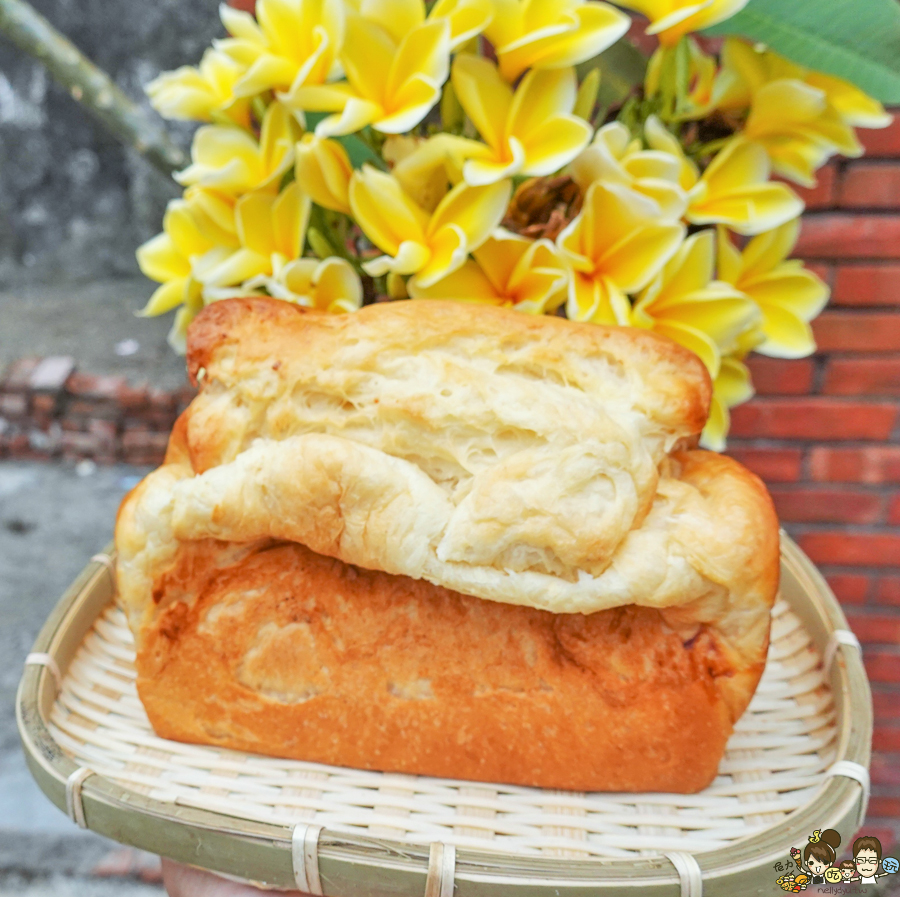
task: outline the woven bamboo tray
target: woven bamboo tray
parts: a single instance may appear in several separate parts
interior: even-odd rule
[[[115,598],[110,556],[96,556],[69,588],[42,629],[24,672],[17,696],[17,719],[30,770],[46,795],[80,825],[127,844],[269,887],[302,889],[332,897],[422,897],[561,897],[613,894],[709,897],[779,893],[772,867],[815,829],[834,828],[847,840],[865,817],[872,724],[871,698],[857,643],[825,581],[790,539],[782,535],[782,593],[773,612],[772,641],[765,675],[749,710],[738,723],[714,784],[698,795],[582,794],[352,770],[170,742],[154,736],[134,689],[133,642]]]

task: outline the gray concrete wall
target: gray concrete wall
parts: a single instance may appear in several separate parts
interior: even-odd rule
[[[0,35],[0,288],[28,282],[69,282],[137,274],[134,249],[159,230],[166,201],[176,194],[176,186],[110,137],[66,92],[52,81],[39,63],[21,53]],[[32,0],[34,7],[116,80],[127,95],[146,104],[141,87],[163,70],[197,62],[211,39],[222,34],[214,0]],[[184,124],[172,126],[187,147],[192,127]]]

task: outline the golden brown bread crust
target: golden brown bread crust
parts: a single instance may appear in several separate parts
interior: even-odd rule
[[[644,331],[597,327],[459,303],[391,303],[344,317],[306,313],[272,299],[215,302],[198,317],[189,334],[189,363],[202,391],[175,426],[165,463],[125,498],[116,524],[119,593],[137,640],[142,699],[159,734],[329,763],[590,790],[693,790],[710,781],[733,723],[746,708],[763,670],[779,569],[778,527],[771,501],[759,480],[730,458],[677,448],[694,442],[706,418],[710,382],[700,361],[673,344]],[[415,637],[424,674],[408,680],[402,655],[392,651],[351,669],[319,639],[311,652],[297,651],[278,633],[298,631],[272,607],[292,607],[310,587],[317,602],[303,613],[333,618],[345,602],[348,569],[338,561],[359,566],[358,606],[343,616],[337,639],[362,645],[367,637],[356,622],[374,602],[392,619],[400,600],[433,626],[445,626],[433,608],[464,607],[468,638],[492,644],[493,633],[537,628],[549,658],[559,633],[577,633],[585,663],[550,665],[553,699],[537,688],[521,653],[499,662],[490,675],[511,677],[524,692],[469,694],[490,684],[473,645],[468,656],[456,636],[424,629]],[[398,703],[384,682],[438,681],[450,657],[464,657],[475,672],[463,687]],[[484,759],[472,744],[441,759],[448,733],[460,731],[494,747],[501,736],[528,741],[517,761]],[[310,656],[341,680],[303,701],[277,699],[308,678]],[[326,708],[328,751],[313,739],[308,715],[313,705]],[[415,755],[379,740],[386,731],[415,744]],[[370,724],[366,750],[357,747],[355,714]],[[225,600],[241,605],[236,614],[205,616]],[[592,757],[585,767],[568,745]]]
[[[164,737],[350,767],[577,790],[694,792],[711,782],[732,726],[729,712],[716,683],[729,669],[705,628],[686,645],[653,609],[628,607],[587,615],[560,615],[463,596],[422,581],[354,568],[295,544],[267,543],[239,547],[208,540],[183,545],[173,568],[159,583],[164,607],[144,632],[138,659],[138,690],[156,731]]]

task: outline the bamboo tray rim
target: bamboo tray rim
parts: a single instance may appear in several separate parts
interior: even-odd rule
[[[82,799],[87,827],[111,838],[219,872],[284,888],[296,888],[292,862],[292,824],[266,823],[152,799],[94,773],[83,785]],[[574,859],[521,856],[480,849],[456,848],[455,880],[457,897],[498,897],[514,888],[519,896],[562,894],[580,897],[602,890],[640,887],[658,895],[682,894],[681,879],[665,856],[618,859]],[[722,848],[697,855],[706,895],[758,892],[761,870],[785,856],[786,845],[803,842],[813,829],[829,827],[852,833],[861,821],[866,795],[855,780],[835,775],[812,800],[779,823]],[[429,848],[395,841],[326,830],[319,835],[319,866],[326,895],[353,893],[357,887],[371,894],[424,894],[429,866]],[[79,767],[56,742],[46,723],[56,695],[56,681],[47,666],[26,666],[18,689],[16,709],[18,727],[30,772],[49,799],[66,812],[66,781]],[[109,566],[96,555],[70,586],[44,624],[31,651],[52,657],[63,676],[93,621],[115,595]],[[872,731],[871,695],[859,650],[839,648],[829,671],[838,723],[837,759],[869,767]],[[791,539],[782,532],[782,579],[792,579],[802,600],[788,598],[791,610],[800,617],[820,652],[824,652],[833,632],[849,628],[844,614],[821,575]]]

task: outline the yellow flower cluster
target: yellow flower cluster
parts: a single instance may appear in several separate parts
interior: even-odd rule
[[[618,4],[646,15],[661,47],[649,64],[642,95],[595,120],[599,68],[580,80],[576,70],[622,38],[632,24],[629,15],[601,0],[411,0],[257,0],[255,16],[223,6],[220,14],[228,35],[205,53],[199,65],[163,74],[147,87],[152,103],[162,115],[198,121],[190,165],[176,176],[185,194],[170,204],[160,234],[137,250],[143,273],[160,283],[143,312],[151,316],[178,308],[170,342],[183,348],[188,323],[205,304],[233,295],[265,294],[329,312],[349,312],[379,298],[450,299],[510,306],[531,314],[565,313],[572,320],[654,329],[689,348],[705,362],[715,387],[714,408],[703,441],[721,449],[728,427],[728,409],[753,394],[744,358],[752,350],[787,358],[808,354],[815,348],[809,324],[827,301],[828,289],[798,262],[786,260],[797,242],[802,201],[774,172],[804,185],[833,153],[859,154],[853,127],[880,127],[889,121],[880,105],[846,82],[803,69],[764,49],[730,39],[717,59],[686,35],[735,14],[748,0],[629,0]]]

